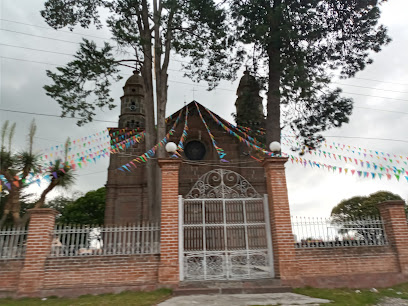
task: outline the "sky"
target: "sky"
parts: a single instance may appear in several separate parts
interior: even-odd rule
[[[382,160],[386,155],[381,156],[381,152],[401,156],[408,162],[408,62],[407,58],[408,42],[408,20],[406,16],[408,5],[407,0],[393,0],[383,4],[381,21],[388,29],[393,41],[378,54],[373,54],[374,63],[351,79],[334,81],[343,91],[343,95],[354,99],[354,109],[349,123],[339,128],[325,132],[327,146],[320,149],[336,154],[337,158],[306,154],[302,158],[337,167],[336,171],[288,162],[286,171],[291,215],[325,217],[330,215],[331,209],[343,199],[358,195],[368,195],[379,190],[391,191],[408,200],[408,180],[401,176],[401,180],[382,178],[360,178],[356,172],[353,176],[350,170],[374,171],[370,169],[358,167],[354,163],[339,161],[337,154],[360,160],[380,163],[374,152],[378,152],[383,164],[408,169],[407,165]],[[43,86],[51,83],[46,74],[47,69],[55,71],[56,65],[62,66],[70,61],[77,48],[83,33],[100,45],[111,36],[106,28],[100,30],[79,28],[69,33],[67,28],[57,32],[49,27],[43,20],[39,12],[43,7],[44,0],[1,0],[0,8],[0,122],[7,120],[18,123],[13,148],[23,150],[27,143],[26,137],[30,121],[35,118],[38,129],[35,139],[35,147],[37,151],[50,152],[50,148],[63,144],[67,137],[77,139],[98,133],[109,127],[116,127],[120,110],[119,106],[111,111],[98,111],[96,117],[99,121],[78,128],[74,119],[35,115],[26,113],[39,113],[53,115],[60,115],[59,105],[45,94]],[[216,90],[208,92],[204,83],[197,84],[184,77],[179,61],[171,61],[169,73],[169,89],[167,114],[171,114],[183,106],[185,101],[189,102],[194,99],[229,121],[234,122],[231,115],[235,110],[236,90],[242,71],[235,82],[222,82]],[[77,184],[68,191],[56,191],[50,194],[51,198],[60,193],[68,195],[75,191],[87,192],[101,187],[106,183],[108,160],[102,158],[95,163],[77,171]],[[111,86],[111,94],[119,105],[124,80]],[[131,68],[123,70],[124,79],[131,75]],[[338,167],[347,168],[349,174],[339,173]],[[292,155],[285,141],[283,141],[283,150]],[[30,192],[39,192],[40,188],[32,186]],[[171,58],[180,61],[180,57],[175,56]],[[370,157],[369,149],[374,157]]]

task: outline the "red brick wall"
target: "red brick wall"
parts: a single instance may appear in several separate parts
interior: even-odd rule
[[[376,287],[384,287],[393,285],[404,280],[403,276],[400,272],[398,260],[395,252],[391,246],[379,246],[365,247],[360,247],[322,248],[296,249],[296,257],[299,279],[292,279],[286,283],[296,286],[308,286],[329,288],[334,287],[349,287],[353,288]]]
[[[0,298],[2,298],[15,295],[13,293],[17,290],[19,277],[21,271],[23,267],[24,261],[23,259],[12,259],[8,260],[0,260]]]
[[[170,159],[159,159],[158,161],[161,169],[162,179],[161,186],[162,190],[161,195],[161,224],[160,247],[161,261],[159,271],[159,283],[171,286],[177,285],[179,282],[179,256],[178,252],[179,242],[178,226],[179,220],[178,199],[179,191],[179,170],[181,162],[180,160]]]
[[[158,275],[159,255],[118,255],[116,256],[98,256],[67,258],[47,258],[45,265],[45,271],[42,291],[42,295],[77,295],[94,293],[115,292],[119,292],[125,290],[152,290],[156,288]]]

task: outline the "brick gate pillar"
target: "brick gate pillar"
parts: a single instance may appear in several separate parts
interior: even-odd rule
[[[397,257],[399,262],[400,270],[404,275],[408,275],[408,229],[407,220],[405,212],[405,202],[401,200],[392,200],[390,201],[386,201],[378,204],[378,209],[379,207],[381,217],[384,222],[385,231],[390,244],[395,250],[397,254]]]
[[[159,159],[158,162],[161,169],[161,179],[162,183],[161,188],[161,224],[160,247],[160,263],[158,279],[160,284],[173,286],[179,284],[179,252],[178,248],[179,244],[178,222],[179,214],[178,206],[179,184],[179,169],[181,164],[181,160],[173,159]]]
[[[269,209],[271,229],[275,275],[276,277],[281,278],[284,284],[286,279],[291,281],[286,284],[293,284],[293,281],[298,278],[295,251],[294,239],[292,231],[290,212],[284,164],[287,162],[288,158],[280,157],[267,158],[262,162],[265,170]]]
[[[30,217],[26,246],[24,265],[20,275],[18,290],[18,296],[28,296],[30,297],[39,296],[43,284],[45,261],[50,252],[55,221],[55,217],[58,213],[56,210],[47,208],[36,208],[34,209],[29,209]]]

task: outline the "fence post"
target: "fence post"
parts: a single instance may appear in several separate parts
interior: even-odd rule
[[[292,231],[290,212],[284,164],[287,162],[288,158],[280,157],[266,158],[263,162],[263,166],[265,170],[268,197],[269,213],[271,229],[275,275],[283,280],[281,281],[290,280],[292,281],[298,278],[298,273],[295,250],[294,239]]]
[[[160,247],[160,263],[158,279],[160,284],[169,285],[177,285],[179,282],[179,236],[178,225],[179,211],[178,207],[179,184],[179,169],[181,164],[181,160],[175,159],[159,159],[158,162],[161,169],[162,184],[161,187],[161,224]]]
[[[55,221],[55,217],[58,213],[56,210],[47,208],[37,208],[28,210],[30,214],[30,219],[27,238],[24,265],[20,275],[18,290],[18,296],[27,296],[32,297],[39,296],[43,284],[45,261],[50,252],[52,239],[52,233],[54,229]]]
[[[405,202],[401,200],[392,200],[390,201],[386,201],[379,204],[378,205],[381,217],[384,221],[384,225],[387,237],[390,244],[395,250],[397,254],[397,257],[399,262],[400,270],[404,275],[408,275],[408,229],[407,220],[405,212]]]

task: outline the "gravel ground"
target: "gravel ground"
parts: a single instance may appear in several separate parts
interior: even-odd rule
[[[375,305],[378,306],[408,306],[408,300],[397,298],[386,297],[382,299],[379,304]]]

